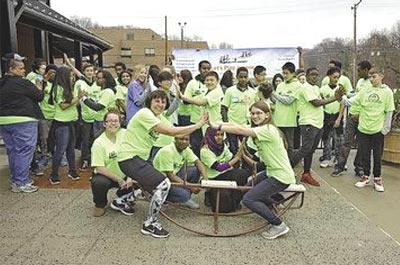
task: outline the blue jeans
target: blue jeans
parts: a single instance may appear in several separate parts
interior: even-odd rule
[[[76,172],[75,157],[75,144],[74,127],[73,123],[68,124],[64,124],[60,125],[59,122],[55,131],[55,150],[52,162],[52,167],[51,178],[55,180],[59,180],[59,176],[58,172],[61,162],[64,153],[66,152],[66,154],[69,166],[69,172]],[[53,121],[53,124],[58,122],[56,121]]]
[[[285,184],[272,177],[268,177],[265,173],[266,172],[262,172],[257,175],[255,186],[244,195],[242,201],[245,206],[268,221],[271,225],[280,225],[282,222],[278,216],[272,211],[270,207],[275,201],[272,196],[282,191],[288,187],[288,184]]]
[[[167,199],[167,201],[178,203],[183,203],[188,201],[191,197],[191,192],[188,188],[175,186],[171,186]],[[192,183],[197,183],[200,177],[200,173],[199,172],[195,166],[188,166],[187,169],[187,182]],[[184,168],[182,168],[176,175],[182,179],[184,179],[185,175]]]
[[[0,132],[3,137],[7,152],[12,184],[19,186],[27,184],[29,181],[29,167],[34,155],[37,142],[38,132],[38,121],[29,121],[20,123],[5,125],[0,125]]]

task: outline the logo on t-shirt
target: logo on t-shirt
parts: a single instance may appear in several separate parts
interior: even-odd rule
[[[153,131],[153,130],[149,132],[149,135],[153,141],[156,141],[159,137],[159,132]]]
[[[378,94],[374,93],[373,93],[369,95],[367,101],[371,103],[382,103]]]
[[[117,158],[117,153],[114,151],[113,151],[109,153],[109,159],[113,159]]]

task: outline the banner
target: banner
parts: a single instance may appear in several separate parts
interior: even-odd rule
[[[186,69],[191,71],[194,77],[198,74],[198,63],[203,60],[208,60],[212,66],[212,70],[216,71],[221,78],[224,72],[231,69],[235,77],[237,68],[242,67],[246,67],[249,71],[249,77],[253,77],[253,70],[257,65],[261,65],[267,68],[267,77],[271,78],[277,73],[282,73],[281,67],[287,62],[293,62],[298,69],[299,61],[299,54],[297,48],[250,48],[248,49],[206,49],[202,50],[196,49],[173,49],[172,52],[173,58],[172,62],[177,72]]]

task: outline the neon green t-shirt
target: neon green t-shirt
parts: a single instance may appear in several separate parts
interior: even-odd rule
[[[372,85],[369,79],[360,78],[357,83],[356,88],[356,93],[358,93],[363,90],[363,89],[367,87],[371,87]],[[349,113],[353,115],[360,112],[357,106],[351,105],[349,109]]]
[[[344,75],[340,75],[338,82],[339,85],[340,83],[343,87],[345,91],[345,94],[347,94],[354,90],[353,89],[350,79],[346,76]],[[321,83],[321,87],[329,84],[330,80],[328,76],[325,76],[322,81]]]
[[[209,116],[209,121],[212,123],[222,123],[221,108],[221,103],[224,97],[223,91],[222,90],[219,86],[214,89],[206,93],[204,97],[207,101],[207,105],[205,106],[205,110],[208,112]]]
[[[30,72],[26,75],[26,79],[32,82],[33,83],[35,83],[35,79],[36,79],[38,74],[36,72],[32,71]]]
[[[323,127],[324,114],[323,113],[323,106],[315,106],[310,102],[317,99],[321,99],[319,86],[308,84],[310,83],[305,83],[298,89],[296,97],[297,99],[297,106],[299,114],[299,125],[311,125],[319,129]]]
[[[56,107],[55,105],[52,105],[48,103],[52,86],[52,84],[51,82],[47,82],[47,84],[43,91],[44,93],[44,97],[42,101],[40,103],[40,107],[45,118],[45,119],[50,120],[51,120],[54,118]]]
[[[54,120],[56,120],[62,122],[68,122],[75,121],[78,119],[78,115],[77,106],[75,105],[69,106],[69,107],[65,109],[61,109],[60,104],[65,102],[64,98],[63,97],[63,87],[59,86],[57,86],[57,94],[54,100],[55,106],[55,111]],[[74,89],[73,93],[73,97],[76,97],[77,95],[76,91]]]
[[[101,110],[96,112],[95,116],[95,120],[98,121],[102,121],[109,108],[115,106],[116,96],[113,90],[109,88],[104,88],[106,89],[101,90],[99,94],[99,98],[97,103],[101,104],[101,105],[105,106],[105,108]]]
[[[96,102],[98,101],[100,93],[101,88],[97,85],[95,81],[90,87],[84,80],[77,80],[75,83],[74,88],[77,92],[80,89],[85,91],[87,97],[90,98]],[[81,107],[82,118],[85,122],[92,123],[95,121],[95,117],[97,112],[88,107],[86,104],[82,104]]]
[[[224,98],[222,104],[228,108],[228,118],[229,122],[239,125],[245,125],[249,123],[250,116],[249,115],[249,109],[251,105],[255,102],[257,92],[252,88],[248,86],[246,90],[242,91],[238,89],[236,85],[228,88],[225,92]]]
[[[174,172],[175,175],[181,170],[185,163],[188,164],[192,164],[199,159],[198,158],[189,147],[180,152],[176,149],[175,143],[172,143],[166,146],[165,146],[159,150],[154,158],[153,162],[153,166],[159,171],[165,174],[165,172]]]
[[[119,149],[118,154],[118,162],[122,161],[138,156],[146,161],[149,157],[151,149],[154,144],[159,136],[158,132],[152,130],[154,126],[158,125],[161,122],[159,117],[155,116],[151,110],[147,108],[143,108],[138,111],[128,123],[127,130],[123,138],[122,143]]]
[[[120,85],[116,86],[116,99],[119,99],[123,101],[124,102],[126,102],[128,90],[128,87],[124,85]]]
[[[163,147],[168,145],[174,142],[174,138],[175,137],[164,134],[160,134],[157,140],[154,144],[154,146],[159,147]],[[169,127],[173,127],[173,125],[171,121],[165,115],[165,111],[163,114],[158,116],[162,124]]]
[[[231,170],[231,168],[228,169],[224,171],[218,171],[210,167],[216,162],[221,163],[229,162],[232,158],[233,156],[228,147],[225,144],[223,152],[218,156],[214,153],[206,146],[202,147],[200,151],[200,160],[203,162],[206,167],[208,179],[212,179],[225,172],[229,170]]]
[[[201,82],[194,79],[192,79],[188,84],[185,91],[184,96],[190,98],[203,98],[206,93],[208,90],[205,85],[201,83]],[[188,104],[191,106],[190,115],[190,121],[193,123],[197,123],[200,119],[201,117],[202,107],[192,104]]]
[[[358,93],[354,99],[353,104],[359,111],[359,121],[358,130],[365,134],[373,134],[377,133],[381,131],[385,122],[385,115],[389,112],[394,111],[394,99],[392,90],[386,85],[383,85],[379,87],[370,86],[372,87],[367,87]]]
[[[333,97],[335,94],[335,90],[336,92],[339,88],[338,84],[333,90],[329,85],[325,85],[320,88],[320,92],[321,96],[323,99],[327,99]],[[339,112],[340,110],[340,102],[336,101],[335,101],[331,103],[323,106],[325,112],[329,114],[335,114]]]
[[[118,157],[117,152],[119,147],[121,144],[126,131],[125,129],[120,129],[116,135],[116,142],[111,142],[104,131],[93,143],[91,150],[91,167],[104,167],[111,171],[112,173],[117,175],[123,179],[126,175],[120,170],[117,159]]]
[[[288,156],[282,139],[277,128],[273,125],[262,125],[264,126],[257,127],[253,129],[257,137],[254,142],[257,147],[258,153],[261,159],[267,167],[267,175],[273,177],[285,184],[291,184],[295,183],[295,174],[290,164]]]
[[[273,114],[273,118],[274,122],[277,127],[297,127],[297,104],[296,99],[292,104],[288,105],[282,103],[278,101],[275,102],[275,108]],[[296,79],[295,79],[288,83],[284,82],[280,83],[276,89],[276,94],[281,95],[288,95],[294,97],[296,97],[297,90],[303,85]]]

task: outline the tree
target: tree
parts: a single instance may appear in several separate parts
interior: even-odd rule
[[[74,22],[80,26],[86,29],[93,28],[101,28],[100,24],[96,23],[98,22],[93,22],[91,18],[89,17],[72,16],[71,15],[70,20]]]

